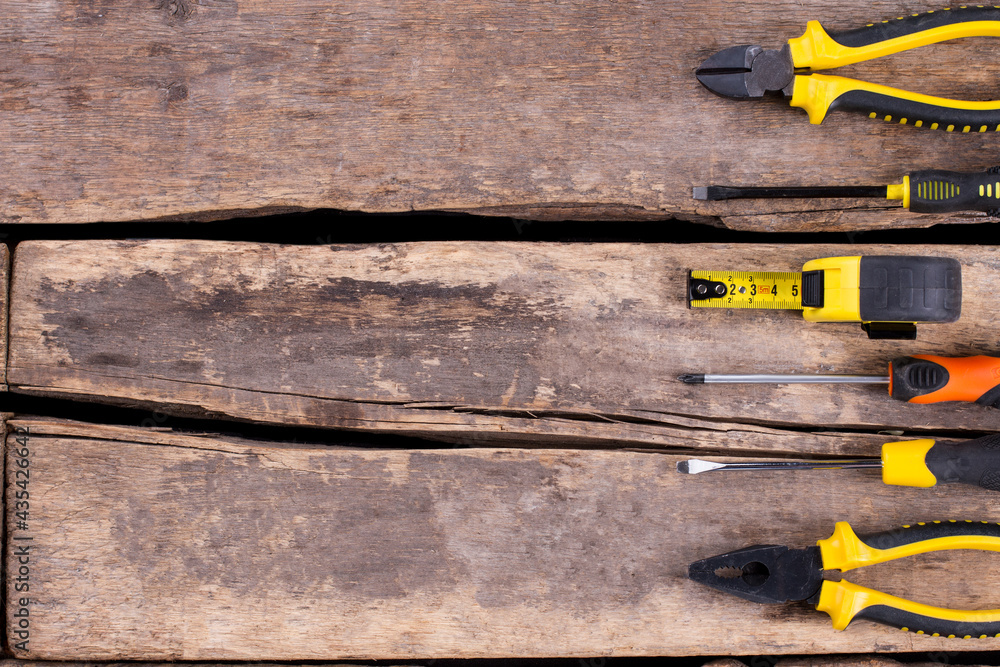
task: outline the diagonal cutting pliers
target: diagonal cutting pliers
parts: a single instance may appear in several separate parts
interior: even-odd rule
[[[703,62],[696,72],[697,79],[713,93],[732,99],[756,99],[770,92],[780,92],[790,99],[790,106],[805,109],[812,124],[821,123],[828,112],[836,109],[861,113],[884,121],[959,132],[1000,132],[1000,101],[963,101],[920,94],[849,78],[819,74],[815,72],[878,58],[926,45],[963,37],[1000,36],[1000,6],[961,6],[883,21],[847,31],[829,33],[816,21],[809,21],[802,37],[790,39],[779,50],[767,50],[757,45],[734,46],[718,52]]]
[[[824,570],[848,571],[856,568],[917,554],[956,549],[1000,550],[1000,524],[968,521],[935,521],[905,526],[900,529],[859,538],[847,522],[838,522],[831,538],[817,541],[817,546],[800,549],[770,545],[754,546],[698,561],[689,566],[689,577],[694,581],[757,603],[777,603],[807,601],[831,616],[835,630],[844,630],[853,620],[864,619],[924,635],[970,638],[1000,637],[1000,610],[955,610],[921,604],[841,580],[824,579]]]

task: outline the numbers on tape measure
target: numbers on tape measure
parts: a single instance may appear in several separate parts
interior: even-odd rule
[[[716,283],[725,288],[724,292],[720,289],[724,298],[710,298],[690,300],[691,307],[708,308],[749,308],[795,310],[801,310],[801,288],[802,274],[795,272],[746,272],[690,271],[691,280],[704,280]]]

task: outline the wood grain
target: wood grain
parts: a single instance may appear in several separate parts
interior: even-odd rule
[[[0,391],[7,391],[6,376],[6,371],[8,340],[8,315],[10,272],[10,252],[6,245],[0,243]]]
[[[828,536],[836,520],[848,520],[863,534],[922,519],[995,518],[995,497],[978,489],[927,490],[885,487],[874,476],[858,475],[848,484],[823,484],[818,473],[777,476],[749,472],[725,484],[675,473],[677,457],[655,453],[504,449],[373,450],[246,441],[79,424],[60,433],[66,422],[13,418],[12,429],[28,430],[31,506],[26,529],[8,514],[13,545],[29,545],[29,574],[17,574],[14,554],[7,553],[8,587],[29,576],[29,644],[13,646],[15,658],[62,660],[300,660],[661,655],[701,654],[707,647],[733,655],[972,650],[992,650],[996,640],[938,640],[861,622],[843,632],[833,631],[826,616],[804,605],[756,605],[701,587],[685,578],[692,560],[759,542],[807,545]],[[947,555],[930,555],[851,572],[849,579],[933,604],[982,608],[996,605],[996,554],[970,551]],[[8,589],[7,624],[14,622],[21,598]],[[16,458],[21,445],[8,436],[8,455]],[[18,487],[8,483],[8,504]]]
[[[844,439],[843,431],[978,432],[997,430],[998,411],[972,404],[913,405],[890,400],[881,386],[758,386],[684,385],[675,378],[685,372],[880,373],[891,358],[916,352],[957,355],[997,352],[998,315],[994,304],[1000,264],[994,247],[419,243],[402,245],[306,247],[187,241],[114,242],[23,242],[15,253],[9,382],[13,391],[137,406],[169,412],[261,422],[393,432],[466,442],[504,442],[814,453],[870,451],[875,442]],[[799,269],[807,259],[842,254],[923,253],[962,259],[965,307],[957,324],[921,326],[918,341],[869,341],[857,324],[809,324],[794,312],[688,310],[685,301],[686,271],[691,268]]]
[[[759,43],[771,49],[800,34],[814,18],[833,31],[899,15],[898,0],[776,1],[735,5],[724,0],[624,0],[620,2],[349,0],[332,4],[326,0],[101,0],[54,0],[43,6],[7,2],[0,25],[0,155],[0,221],[34,223],[178,218],[209,219],[235,215],[327,207],[363,211],[454,210],[489,211],[498,207],[521,217],[590,217],[719,219],[738,228],[802,230],[921,226],[983,217],[913,215],[879,202],[695,202],[690,187],[712,183],[740,185],[898,182],[904,173],[920,168],[984,169],[996,163],[996,135],[948,135],[835,112],[819,127],[781,100],[741,103],[717,98],[699,85],[692,73],[705,58],[725,46]],[[975,37],[843,68],[845,74],[928,93],[975,100],[1000,98],[993,68],[966,65],[993,62],[995,39]],[[917,0],[904,7],[910,13],[941,8],[938,0]]]
[[[949,664],[957,658],[962,658],[961,654],[953,652],[943,652],[933,651],[928,654],[926,661],[902,662],[878,655],[860,656],[821,656],[786,658],[777,661],[776,667],[902,667],[906,664],[910,667],[938,667]]]

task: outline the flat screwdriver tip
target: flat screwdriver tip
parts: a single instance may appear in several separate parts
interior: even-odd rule
[[[683,374],[678,376],[678,380],[685,383],[692,384],[701,384],[705,383],[705,374]]]
[[[696,474],[719,469],[724,468],[727,464],[713,462],[697,459],[689,459],[677,462],[677,472],[685,474]]]
[[[697,200],[708,200],[708,188],[703,186],[701,187],[693,187],[693,198]]]

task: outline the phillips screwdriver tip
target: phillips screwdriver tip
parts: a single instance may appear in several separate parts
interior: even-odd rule
[[[701,384],[705,382],[705,374],[684,374],[679,376],[678,375],[678,380],[685,383],[692,384]]]

